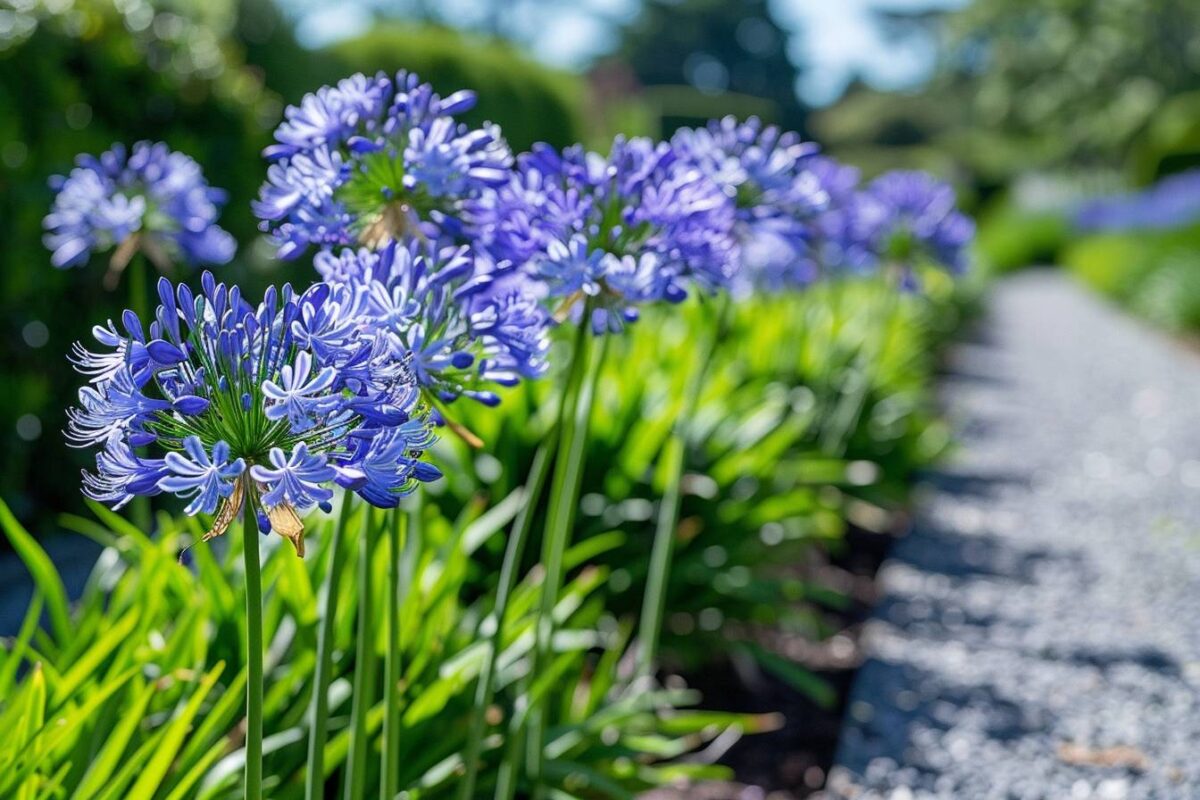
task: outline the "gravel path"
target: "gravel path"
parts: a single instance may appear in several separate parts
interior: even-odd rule
[[[866,634],[868,661],[857,677],[829,791],[832,797],[1083,800],[1200,798],[1200,356],[1107,307],[1058,273],[1037,271],[1014,276],[996,287],[976,337],[954,350],[944,393],[945,407],[961,432],[962,452],[920,493],[915,531],[897,544],[881,575],[885,598]]]

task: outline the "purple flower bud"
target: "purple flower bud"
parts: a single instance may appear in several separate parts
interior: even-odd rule
[[[193,395],[185,395],[177,398],[173,404],[174,408],[181,413],[187,415],[197,415],[202,413],[208,409],[210,401],[204,398]]]
[[[186,356],[180,348],[168,342],[161,339],[156,339],[147,343],[146,347],[151,357],[157,362],[164,365],[173,365],[185,360]]]

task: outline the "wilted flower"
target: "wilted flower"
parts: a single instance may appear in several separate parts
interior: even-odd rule
[[[756,117],[740,123],[732,116],[708,124],[705,128],[679,130],[672,139],[674,149],[712,179],[735,201],[737,221],[735,231],[741,247],[741,265],[737,282],[742,290],[754,287],[773,288],[808,284],[818,274],[810,247],[813,218],[829,204],[829,197],[816,172],[807,168],[817,146],[802,141],[797,134],[765,126]]]
[[[114,249],[110,284],[137,250],[141,250],[162,270],[179,258],[191,264],[224,264],[231,259],[235,251],[234,238],[215,224],[221,207],[226,201],[226,192],[208,186],[198,164],[187,155],[169,150],[165,143],[136,142],[129,155],[120,143],[98,157],[78,155],[75,167],[68,176],[53,176],[49,185],[57,192],[52,209],[43,222],[47,233],[43,240],[52,253],[50,263],[59,268],[85,265],[90,255]]]
[[[209,536],[221,534],[243,506],[247,488],[272,527],[291,540],[303,555],[302,528],[295,512],[329,501],[335,484],[354,491],[378,506],[393,507],[417,482],[435,479],[441,473],[419,458],[434,438],[419,399],[419,388],[408,362],[359,330],[360,296],[343,287],[319,283],[298,296],[289,286],[270,290],[257,307],[246,302],[237,287],[228,287],[204,273],[202,295],[161,279],[156,317],[146,328],[134,312],[125,311],[120,328],[111,322],[94,330],[100,352],[77,345],[72,359],[90,382],[79,391],[79,406],[69,411],[68,439],[74,446],[101,446],[95,473],[84,473],[85,495],[120,508],[134,496],[168,492],[189,499],[186,513],[218,514]]]
[[[909,276],[913,267],[921,263],[937,266],[957,274],[966,269],[967,247],[974,235],[974,223],[957,209],[954,191],[950,186],[921,171],[892,171],[873,180],[860,195],[854,221],[855,234],[878,261],[899,266]]]
[[[659,300],[680,301],[692,282],[711,289],[728,285],[737,267],[737,245],[733,236],[734,208],[730,198],[696,166],[681,159],[669,145],[617,137],[607,158],[575,146],[560,153],[547,145],[535,145],[533,152],[522,155],[514,178],[473,205],[472,223],[485,245],[497,258],[510,261],[545,284],[558,305],[556,317],[580,311],[585,301],[591,310],[590,325],[596,333],[619,330],[624,321],[635,319],[637,304]]]
[[[508,179],[513,156],[496,125],[489,123],[473,130],[453,118],[475,106],[475,93],[460,90],[443,99],[415,75],[401,70],[394,78],[382,72],[373,77],[357,74],[305,96],[299,106],[289,106],[275,136],[277,143],[264,152],[272,162],[254,209],[264,231],[270,232],[282,258],[295,258],[309,246],[379,246],[391,238],[431,238],[459,234],[462,204]]]

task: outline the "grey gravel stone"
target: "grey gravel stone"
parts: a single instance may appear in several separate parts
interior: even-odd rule
[[[1200,356],[1105,304],[1058,273],[1035,270],[998,284],[975,336],[955,349],[944,388],[944,406],[961,433],[962,448],[943,473],[931,477],[919,495],[914,531],[898,543],[880,575],[885,597],[866,633],[867,662],[857,677],[827,797],[880,798],[1191,800],[1200,796],[1200,402]]]

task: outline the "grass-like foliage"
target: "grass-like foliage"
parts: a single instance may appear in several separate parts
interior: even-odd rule
[[[98,521],[69,517],[64,524],[106,545],[82,598],[58,631],[36,626],[42,609],[64,601],[53,571],[40,572],[39,590],[25,625],[0,666],[5,726],[0,793],[8,797],[70,796],[80,798],[229,798],[241,796],[244,672],[243,668],[240,530],[217,546],[195,548],[195,570],[179,564],[177,553],[201,531],[162,515],[155,540],[97,505]],[[597,589],[609,575],[606,567],[584,567],[566,585],[554,613],[560,624],[551,665],[533,681],[527,673],[540,571],[527,574],[514,592],[500,658],[497,701],[488,714],[497,729],[535,697],[551,695],[550,764],[563,790],[616,798],[676,776],[721,774],[704,764],[662,763],[728,731],[752,731],[769,723],[763,718],[682,710],[700,699],[684,688],[631,692],[618,667],[630,630],[606,617]],[[472,553],[502,531],[522,499],[518,493],[490,510],[474,502],[456,520],[425,513],[420,541],[410,539],[403,561],[413,580],[401,607],[399,783],[421,797],[451,796],[462,767],[461,750],[487,639],[479,629],[488,609],[486,596],[468,602]],[[307,707],[314,675],[319,585],[330,560],[331,522],[313,532],[314,551],[303,561],[279,541],[264,547],[266,661],[264,789],[271,797],[302,797]],[[335,631],[330,731],[324,762],[330,782],[347,772],[352,731],[360,724],[367,735],[366,751],[377,752],[384,712],[380,671],[351,691],[357,658],[381,665],[385,651],[382,627],[356,650],[357,587],[345,581]],[[383,540],[361,529],[379,524],[382,515],[353,511],[348,525],[372,545],[373,608],[383,608],[385,595]],[[480,785],[490,790],[502,752],[500,736],[486,738]],[[6,512],[5,533],[35,561],[45,556]],[[576,568],[605,544],[592,540],[568,553],[567,564]],[[363,785],[378,785],[377,758],[367,758]]]
[[[301,560],[280,536],[261,537],[264,602],[263,792],[271,798],[304,798],[313,693],[331,563],[345,564],[330,628],[327,736],[320,785],[328,796],[374,797],[383,782],[416,799],[460,796],[474,722],[483,719],[472,796],[527,795],[533,790],[519,768],[530,708],[544,709],[541,781],[552,798],[624,798],[671,781],[729,777],[715,761],[732,740],[778,723],[773,717],[706,712],[699,696],[673,677],[649,684],[635,677],[635,635],[659,501],[668,489],[664,452],[698,364],[691,354],[712,316],[699,301],[667,314],[651,313],[610,346],[596,381],[596,398],[583,459],[583,496],[563,562],[549,655],[532,671],[545,570],[538,560],[545,501],[531,507],[522,485],[540,437],[553,426],[550,386],[531,383],[509,393],[500,408],[468,413],[461,420],[488,444],[483,454],[445,435],[435,455],[447,474],[402,511],[403,518],[358,504],[307,518],[309,553]],[[686,435],[674,564],[665,592],[665,663],[687,668],[739,649],[819,700],[829,691],[800,668],[727,631],[771,626],[816,639],[829,634],[821,612],[844,601],[801,569],[819,551],[836,549],[846,524],[884,525],[887,511],[901,504],[908,475],[944,450],[947,438],[927,409],[932,347],[950,318],[943,285],[929,284],[926,295],[901,295],[872,282],[848,282],[735,306],[710,361]],[[69,605],[62,582],[41,548],[0,505],[3,530],[34,576],[38,591],[19,635],[0,652],[0,798],[240,798],[245,766],[245,595],[241,524],[211,543],[200,544],[202,521],[159,512],[153,536],[97,504],[92,518],[64,517],[61,525],[105,547],[81,597]],[[535,517],[501,628],[492,697],[481,707],[479,679],[489,660],[497,582],[507,535],[522,509]],[[390,587],[399,585],[395,650],[386,621]],[[389,579],[393,541],[401,546],[398,583]]]
[[[1200,250],[1200,226],[1192,225],[1170,230],[1139,230],[1090,234],[1081,237],[1066,250],[1063,256],[1063,264],[1089,286],[1154,323],[1176,332],[1193,332],[1200,328],[1200,262],[1197,255]]]

